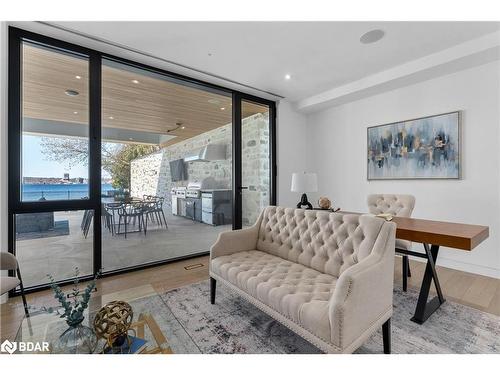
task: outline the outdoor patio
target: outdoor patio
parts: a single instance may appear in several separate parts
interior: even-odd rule
[[[208,251],[220,232],[232,229],[230,225],[212,226],[187,219],[183,217],[175,216],[165,210],[165,215],[168,227],[161,226],[154,222],[149,222],[146,236],[143,232],[128,233],[127,238],[122,234],[112,235],[103,225],[102,234],[103,271],[109,271],[152,262],[180,257],[201,252]],[[86,239],[81,228],[83,211],[72,211],[68,212],[55,212],[54,217],[56,223],[67,221],[69,226],[69,234],[63,234],[54,236],[31,239],[24,239],[17,242],[17,254],[26,287],[41,284],[48,282],[46,274],[51,274],[58,280],[69,278],[73,276],[75,267],[79,267],[81,275],[91,274],[92,270],[92,244],[93,238],[92,225]],[[129,231],[138,230],[137,226],[130,226]]]

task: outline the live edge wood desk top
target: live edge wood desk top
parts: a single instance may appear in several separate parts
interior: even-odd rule
[[[419,219],[415,218],[393,217],[392,222],[397,224],[396,238],[416,242],[442,246],[470,251],[487,238],[489,237],[489,227],[485,226],[466,224]],[[353,212],[340,211],[343,213],[355,213]]]

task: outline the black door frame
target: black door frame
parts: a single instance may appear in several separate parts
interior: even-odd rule
[[[233,92],[233,134],[233,138],[232,142],[233,146],[233,205],[233,229],[242,229],[242,171],[243,173],[241,152],[242,148],[242,102],[245,101],[263,105],[269,107],[270,141],[269,159],[270,205],[276,205],[277,198],[276,193],[277,164],[276,159],[276,106],[275,102],[270,101],[251,95],[238,92]]]
[[[241,185],[241,101],[246,100],[269,106],[270,110],[270,205],[276,204],[276,181],[277,171],[276,148],[276,102],[182,75],[88,48],[11,26],[9,30],[8,63],[8,151],[8,251],[15,254],[15,214],[36,212],[59,211],[94,210],[93,245],[93,274],[102,268],[101,215],[101,70],[103,59],[111,60],[165,76],[181,84],[206,90],[232,95],[233,109],[232,129],[233,133],[232,153],[233,157],[233,229],[241,229],[241,197],[239,193]],[[31,202],[22,202],[20,193],[21,177],[22,93],[22,44],[23,40],[85,56],[88,60],[89,68],[89,200],[79,200]],[[179,260],[208,254],[207,250],[196,254],[144,264],[106,272],[102,276],[108,276],[155,266]],[[26,293],[48,288],[48,283],[26,288]],[[72,283],[72,279],[59,281],[61,285]],[[92,274],[79,278],[83,280],[93,278]],[[17,295],[15,291],[10,295]]]

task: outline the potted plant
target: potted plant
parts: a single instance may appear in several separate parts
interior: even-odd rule
[[[100,274],[99,271],[94,278],[86,287],[82,292],[79,287],[79,269],[75,267],[75,279],[71,293],[66,294],[56,282],[52,275],[47,275],[50,281],[50,285],[55,297],[58,301],[60,305],[55,308],[49,308],[45,309],[50,313],[55,311],[60,317],[65,319],[68,327],[53,344],[52,351],[55,353],[78,354],[91,354],[95,349],[97,342],[96,335],[90,327],[83,325],[85,309],[87,309],[91,295],[95,289],[96,281]]]

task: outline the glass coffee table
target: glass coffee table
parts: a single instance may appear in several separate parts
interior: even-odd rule
[[[93,319],[98,310],[107,303],[118,300],[128,302],[133,310],[133,327],[139,337],[143,337],[147,342],[141,353],[200,353],[200,351],[166,304],[150,285],[146,285],[119,292],[101,295],[95,295],[91,297],[83,324],[92,328]],[[49,313],[35,309],[30,311],[30,317],[24,317],[16,336],[17,348],[16,353],[48,353],[43,350],[43,343],[49,343],[49,353],[52,344],[68,327],[64,319],[53,313]],[[99,340],[95,353],[99,353],[104,345],[104,340]],[[55,298],[46,307],[53,307],[57,305]],[[20,342],[26,343],[20,346]]]

